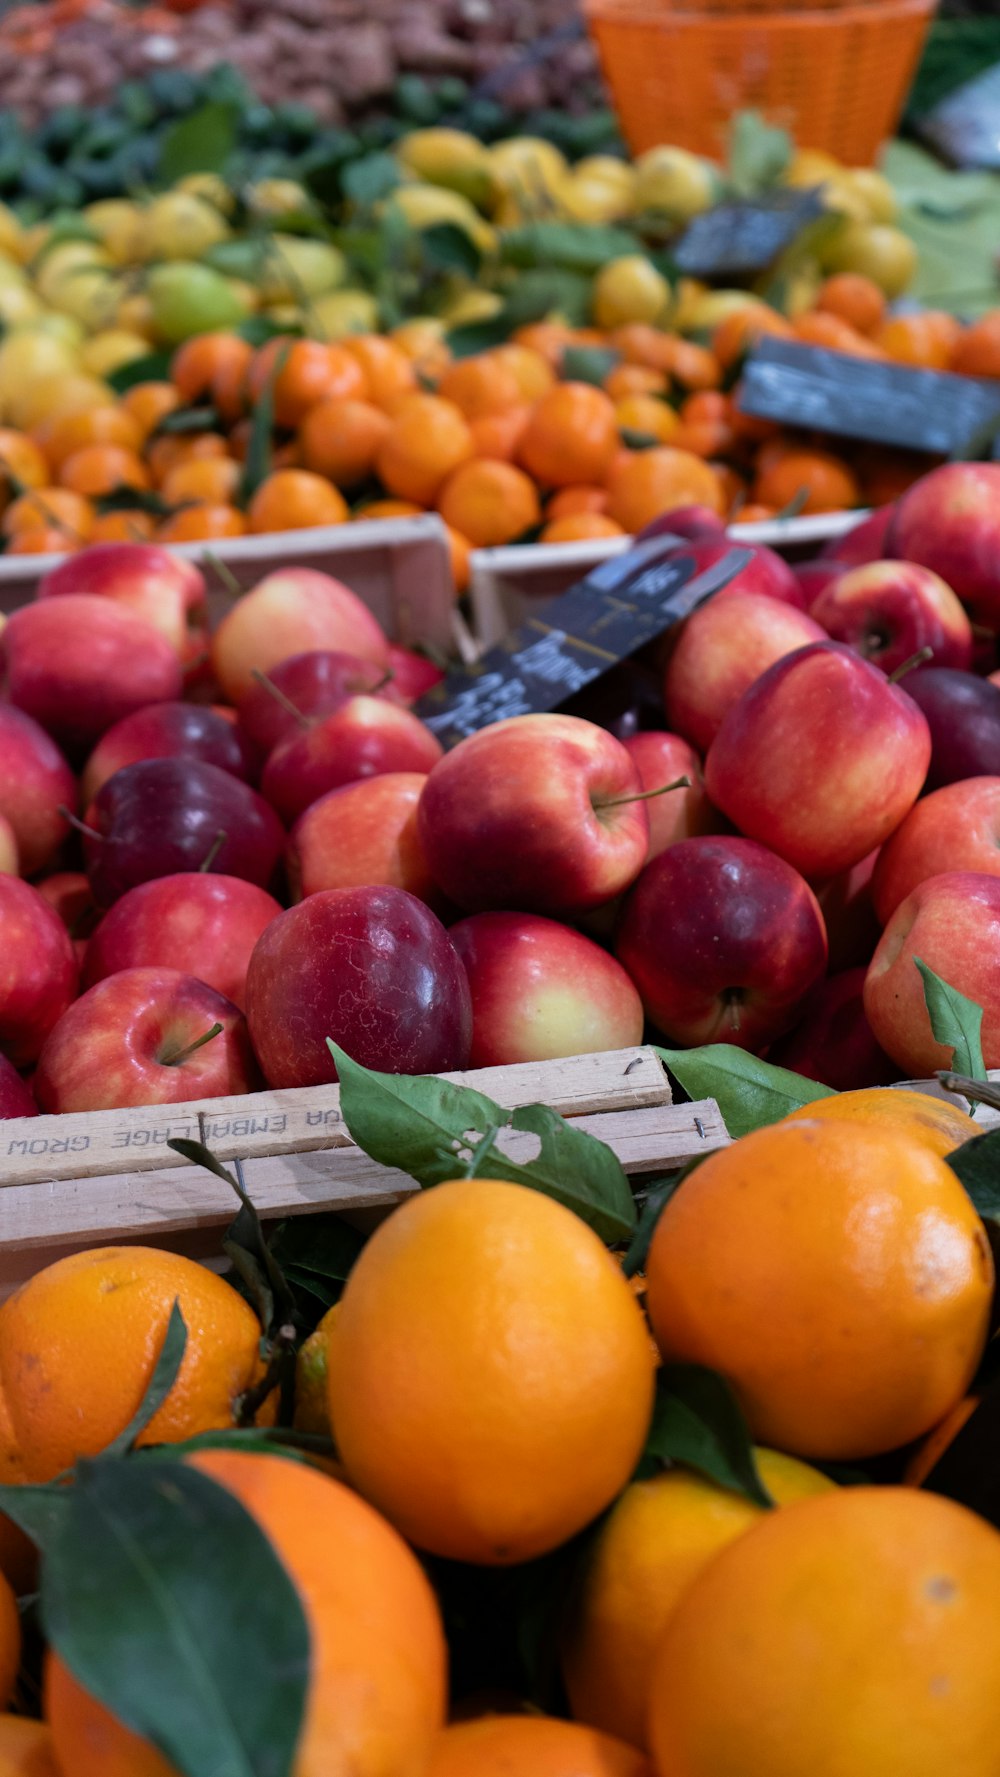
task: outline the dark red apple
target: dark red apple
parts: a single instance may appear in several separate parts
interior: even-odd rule
[[[881,929],[872,901],[872,878],[880,850],[875,849],[850,868],[813,885],[823,914],[828,936],[830,972],[839,973],[869,962],[880,937]]]
[[[67,837],[66,821],[60,811],[63,806],[75,809],[77,801],[76,781],[68,764],[49,734],[30,716],[8,703],[0,703],[0,813],[11,824],[17,844],[20,867],[25,876],[33,876],[53,863]]]
[[[821,549],[821,558],[833,560],[845,566],[862,565],[870,561],[887,559],[894,553],[886,547],[890,528],[895,518],[896,504],[888,504],[877,508],[844,533],[828,541]]]
[[[197,565],[159,546],[145,543],[111,542],[93,544],[69,556],[42,578],[37,589],[38,599],[71,595],[98,596],[114,600],[148,622],[166,638],[183,662],[189,657],[192,634],[198,636],[204,645],[206,634],[206,582]]]
[[[424,655],[397,645],[390,645],[388,650],[389,666],[393,676],[391,682],[400,696],[407,702],[414,702],[444,679],[444,671]]]
[[[360,657],[329,649],[294,655],[276,664],[264,679],[254,679],[239,705],[239,724],[260,753],[267,755],[282,741],[297,736],[309,721],[330,715],[354,695],[376,695],[392,703],[405,701],[393,678],[387,678],[387,668]]]
[[[258,1090],[261,1083],[244,1019],[236,1006],[203,982],[172,968],[139,968],[122,971],[95,985],[72,1005],[48,1035],[33,1081],[39,1106],[45,1113],[94,1111],[134,1105],[183,1103]],[[218,1025],[222,1028],[206,1041],[200,1042]]]
[[[48,1034],[76,996],[78,982],[78,968],[72,941],[57,913],[34,887],[13,876],[0,876],[0,1050],[18,1067],[27,1067],[36,1060]]]
[[[38,1113],[38,1106],[28,1085],[5,1055],[0,1054],[0,1120],[25,1117],[35,1117]]]
[[[922,650],[930,648],[933,665],[967,670],[973,655],[973,633],[967,614],[949,586],[933,571],[910,562],[879,560],[849,569],[825,588],[810,607],[810,616],[834,639],[845,643],[890,674]]]
[[[768,1051],[768,1061],[839,1091],[848,1091],[890,1084],[900,1078],[900,1070],[878,1044],[864,1011],[863,996],[866,968],[858,967],[827,977],[814,988],[804,1003],[801,1018],[795,1028]]]
[[[722,836],[690,839],[675,845],[648,864],[625,900],[615,952],[638,989],[648,1017],[670,1041],[687,1046],[723,1042],[757,1052],[794,1024],[802,1000],[826,970],[827,944],[822,915],[812,890],[792,866],[752,840]]]
[[[267,800],[289,827],[320,796],[337,787],[386,772],[428,773],[442,757],[442,746],[432,732],[408,709],[376,697],[358,696],[347,699],[334,712],[278,744],[270,755],[262,773],[261,790]]]
[[[253,754],[237,725],[208,706],[179,702],[151,704],[124,718],[102,736],[82,771],[81,790],[85,802],[92,801],[104,783],[121,768],[141,760],[172,757],[205,761],[246,782],[256,776]]]
[[[398,888],[379,886],[326,891],[313,895],[275,919],[257,942],[247,975],[247,1016],[255,1050],[270,1087],[315,1085],[335,1079],[337,1073],[325,1039],[330,1038],[363,1065],[391,1073],[429,1073],[459,1070],[467,1064],[473,1026],[468,979],[454,945],[437,917],[417,898]]]
[[[322,890],[388,884],[406,890],[442,913],[445,902],[432,877],[417,834],[417,809],[427,774],[416,773],[386,773],[335,789],[311,804],[292,828],[286,855],[286,868],[292,900],[299,900]]]
[[[731,580],[714,595],[715,600],[747,594],[764,595],[805,610],[805,596],[792,570],[782,557],[765,545],[740,543],[738,547],[749,552],[752,558]],[[678,547],[677,553],[693,559],[699,574],[724,558],[735,546],[723,533],[694,538]]]
[[[907,677],[906,690],[923,711],[930,729],[932,748],[925,788],[929,791],[968,777],[1000,775],[1000,687],[969,672],[930,665]]]
[[[105,915],[89,942],[83,978],[85,988],[123,969],[174,967],[207,983],[242,1009],[244,1001],[246,973],[252,951],[262,932],[281,911],[279,903],[257,885],[242,878],[211,873],[184,872],[141,883],[122,896]]]
[[[981,622],[993,628],[1000,626],[1000,463],[958,462],[937,467],[910,487],[898,501],[886,540],[888,554],[919,563],[938,573]]]

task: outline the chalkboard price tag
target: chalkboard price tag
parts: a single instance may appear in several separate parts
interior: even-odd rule
[[[765,271],[789,247],[810,223],[825,213],[818,192],[788,190],[751,201],[724,203],[694,218],[671,253],[679,272],[701,279],[740,279]]]
[[[941,455],[969,456],[994,447],[1000,431],[1000,382],[907,367],[773,338],[762,338],[745,362],[737,396],[740,411],[805,429]]]
[[[731,580],[753,558],[748,550],[736,548],[700,574],[693,556],[684,553],[681,539],[662,534],[639,541],[634,549],[599,564],[581,583],[541,605],[536,613],[469,668],[451,673],[416,703],[416,712],[446,747],[499,720],[519,715],[552,711],[689,612]]]

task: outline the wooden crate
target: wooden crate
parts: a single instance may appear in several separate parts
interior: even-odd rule
[[[0,1123],[0,1293],[5,1294],[36,1270],[66,1252],[111,1242],[162,1243],[200,1258],[219,1251],[219,1234],[234,1216],[238,1201],[226,1185],[166,1147],[172,1137],[202,1138],[221,1161],[241,1158],[248,1192],[265,1221],[318,1211],[384,1210],[417,1188],[409,1176],[371,1161],[349,1138],[341,1113],[337,1085],[281,1090],[177,1105],[8,1120]],[[611,1146],[630,1176],[655,1175],[730,1140],[714,1100],[674,1105],[667,1076],[651,1047],[639,1047],[539,1063],[487,1068],[444,1077],[480,1090],[508,1109],[542,1101]],[[503,1150],[515,1158],[530,1158],[537,1138],[513,1134],[499,1139]]]

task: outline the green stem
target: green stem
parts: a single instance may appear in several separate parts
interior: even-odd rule
[[[223,1030],[223,1025],[217,1021],[212,1027],[189,1044],[180,1049],[159,1058],[159,1065],[164,1066],[179,1066],[198,1050],[216,1038]]]
[[[691,780],[685,775],[676,780],[658,788],[609,800],[593,802],[592,806],[596,811],[653,799],[674,790],[691,787]]]

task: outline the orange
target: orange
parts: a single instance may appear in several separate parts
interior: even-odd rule
[[[580,512],[566,514],[547,523],[539,536],[539,542],[545,544],[576,542],[624,535],[622,527],[605,514],[597,512]]]
[[[607,505],[607,490],[601,486],[581,484],[560,489],[547,501],[546,516],[549,521],[581,513],[605,513]]]
[[[482,458],[489,458],[495,461],[514,462],[532,411],[531,403],[522,402],[502,412],[484,415],[469,421],[469,429],[472,437],[474,456]]]
[[[249,373],[254,351],[246,342],[240,341],[245,350],[226,354],[218,364],[212,376],[208,394],[209,401],[225,424],[230,426],[245,415],[250,404]]]
[[[418,1561],[388,1525],[349,1489],[311,1467],[285,1457],[219,1450],[199,1452],[189,1462],[236,1497],[263,1530],[298,1591],[310,1630],[310,1672],[304,1721],[289,1777],[422,1777],[444,1714],[447,1654],[437,1604]],[[147,1743],[119,1723],[72,1678],[58,1658],[49,1657],[44,1701],[60,1766],[73,1777],[173,1777],[172,1766]]]
[[[135,420],[142,437],[146,438],[167,414],[177,409],[181,404],[179,393],[172,383],[155,381],[135,385],[119,398],[119,406]]]
[[[444,334],[444,323],[434,318],[417,318],[394,328],[390,339],[414,365],[419,376],[433,379],[439,376],[452,361],[451,352]]]
[[[170,364],[170,378],[185,405],[195,405],[213,396],[216,378],[220,376],[245,378],[254,353],[249,343],[238,335],[225,332],[212,332],[198,335],[183,342],[173,354]]]
[[[174,1299],[178,1301],[189,1332],[181,1371],[169,1395],[141,1437],[141,1443],[174,1442],[204,1431],[233,1425],[238,1398],[261,1376],[260,1325],[245,1300],[221,1279],[189,1259],[137,1245],[95,1249],[59,1259],[37,1273],[5,1302],[0,1322],[0,1380],[28,1480],[48,1480],[72,1465],[79,1456],[93,1455],[106,1447],[136,1413],[159,1355]]]
[[[962,327],[955,317],[943,311],[928,310],[912,315],[890,317],[878,331],[876,338],[879,348],[893,361],[921,368],[943,370],[949,368],[962,335]]]
[[[13,555],[27,554],[40,555],[72,553],[82,546],[79,540],[66,531],[51,528],[16,531],[12,533],[7,552]]]
[[[0,428],[0,492],[5,498],[13,491],[9,483],[10,477],[27,488],[42,487],[49,481],[49,468],[46,458],[37,442],[23,433],[9,428]]]
[[[155,530],[157,541],[171,543],[220,540],[245,535],[248,527],[244,513],[234,506],[224,502],[205,502],[185,507],[164,520]]]
[[[170,504],[179,504],[193,500],[212,503],[227,503],[233,500],[239,487],[241,476],[240,466],[234,459],[217,457],[190,461],[179,464],[168,473],[161,486],[162,497]]]
[[[61,1777],[55,1762],[51,1733],[47,1725],[24,1717],[4,1714],[0,1716],[0,1777]]]
[[[404,399],[392,415],[392,423],[377,452],[375,468],[389,494],[424,506],[432,505],[448,476],[473,454],[473,439],[466,418],[454,404],[435,395],[413,394]]]
[[[615,329],[610,336],[610,344],[621,353],[627,365],[635,365],[667,375],[671,373],[675,351],[675,337],[646,322],[628,322]]]
[[[930,1430],[966,1392],[987,1338],[994,1267],[984,1228],[955,1174],[926,1143],[902,1128],[817,1118],[793,1119],[759,1130],[711,1156],[665,1206],[647,1260],[647,1306],[664,1360],[700,1363],[719,1370],[732,1382],[757,1439],[803,1456],[854,1459],[899,1448]]]
[[[629,396],[665,394],[668,388],[668,380],[663,371],[638,364],[624,362],[615,366],[602,381],[606,393],[617,403]]]
[[[248,509],[248,523],[251,532],[265,533],[341,524],[347,520],[349,512],[342,495],[325,479],[308,471],[288,468],[275,471],[263,481],[251,500]]]
[[[37,1574],[37,1555],[33,1543],[6,1514],[0,1513],[0,1572],[17,1594],[34,1590]],[[15,1437],[5,1396],[0,1389],[0,1484],[19,1485],[27,1480],[22,1456]]]
[[[552,371],[557,372],[565,349],[572,341],[572,330],[563,321],[543,321],[526,324],[515,330],[511,343],[529,350],[544,359]]]
[[[7,509],[0,524],[0,528],[5,536],[23,535],[28,532],[45,531],[58,531],[64,540],[87,541],[91,534],[94,512],[91,502],[80,494],[64,488],[42,487],[18,497]]]
[[[515,340],[495,348],[492,356],[495,361],[511,371],[519,387],[521,401],[533,402],[547,392],[556,382],[555,373],[549,360],[543,353]]]
[[[305,417],[299,431],[301,459],[305,468],[327,478],[339,487],[350,487],[371,476],[379,447],[390,427],[390,419],[381,409],[367,401],[336,399],[318,403]]]
[[[752,1528],[764,1514],[764,1508],[683,1467],[675,1467],[629,1486],[603,1522],[586,1555],[585,1566],[563,1640],[562,1671],[574,1716],[637,1746],[645,1746],[650,1680],[657,1643],[685,1590],[720,1549]],[[757,1469],[771,1497],[779,1507],[830,1489],[833,1484],[817,1470],[777,1452],[756,1450]]]
[[[362,369],[344,346],[312,340],[294,340],[279,337],[269,341],[255,353],[247,371],[247,386],[251,402],[258,402],[267,387],[271,385],[276,425],[295,428],[318,401],[336,398],[365,399],[368,393],[367,381]]]
[[[312,1333],[305,1339],[296,1356],[293,1424],[297,1430],[328,1437],[332,1436],[328,1399],[328,1364],[329,1346],[340,1305],[335,1303],[323,1316]]]
[[[847,464],[833,454],[815,449],[790,449],[770,467],[761,470],[754,485],[754,498],[781,511],[803,496],[799,510],[806,514],[843,510],[858,505],[860,494],[857,480]]]
[[[120,446],[132,453],[139,453],[143,440],[142,428],[134,417],[121,407],[110,406],[82,410],[53,416],[35,428],[35,440],[52,469],[57,472],[65,461],[76,452],[90,445],[111,445]]]
[[[681,387],[695,392],[716,389],[722,379],[722,372],[718,361],[711,351],[691,341],[678,338],[674,341],[670,361],[670,374]]]
[[[748,501],[739,506],[733,517],[733,523],[744,524],[769,522],[777,516],[776,509],[760,502]]]
[[[353,514],[354,521],[363,521],[401,517],[422,516],[426,508],[415,503],[402,500],[383,499],[368,502],[356,508]]]
[[[521,440],[517,460],[541,484],[558,487],[585,482],[603,481],[618,446],[618,428],[614,404],[604,392],[588,384],[568,382],[556,386],[538,400]]]
[[[154,480],[158,484],[162,483],[168,473],[182,463],[216,457],[223,458],[232,454],[226,439],[220,433],[207,432],[187,435],[159,435],[147,444],[146,459]]]
[[[358,398],[369,400],[387,412],[392,412],[402,399],[418,390],[417,374],[413,362],[396,343],[377,335],[353,335],[342,341],[342,347],[363,371],[364,391]]]
[[[676,436],[681,426],[681,420],[677,412],[667,403],[651,395],[634,394],[617,399],[615,405],[616,418],[620,430],[642,434],[661,443],[670,443]]]
[[[452,581],[456,595],[460,595],[467,590],[471,576],[471,543],[464,535],[452,527],[445,525]]]
[[[418,1547],[458,1559],[493,1565],[523,1561],[560,1545],[602,1511],[628,1481],[644,1443],[651,1409],[654,1371],[643,1314],[618,1264],[595,1234],[574,1213],[537,1191],[495,1180],[477,1178],[446,1183],[408,1200],[377,1228],[356,1262],[341,1298],[337,1335],[330,1352],[330,1406],[341,1458],[353,1483]]]
[[[790,1113],[783,1121],[788,1122],[804,1118],[839,1121],[901,1129],[911,1134],[932,1152],[942,1158],[981,1132],[970,1116],[957,1102],[919,1091],[893,1088],[868,1088],[842,1092],[801,1107]]]
[[[438,383],[437,394],[457,405],[469,420],[507,411],[524,403],[522,389],[513,369],[489,352],[454,363],[445,370]]]
[[[240,419],[232,428],[227,440],[221,440],[225,447],[222,451],[208,452],[203,454],[229,455],[244,464],[248,456],[254,425],[250,418]],[[299,466],[297,439],[291,438],[278,445],[272,438],[270,456],[272,470]],[[189,460],[182,454],[174,458],[170,466],[175,467],[179,461]],[[203,439],[207,444],[207,436]]]
[[[872,335],[877,331],[885,316],[886,302],[884,293],[870,278],[858,273],[844,272],[828,277],[823,284],[816,299],[816,309],[835,316],[844,321],[861,334]]]
[[[711,351],[716,362],[724,370],[731,370],[743,355],[752,348],[757,339],[763,335],[784,338],[792,338],[792,328],[786,320],[762,302],[753,301],[732,312],[719,323],[712,336]]]
[[[663,513],[681,505],[702,504],[721,515],[725,508],[718,478],[711,467],[691,452],[666,446],[631,454],[615,466],[608,479],[608,515],[632,535]]]
[[[798,317],[793,324],[794,337],[802,343],[869,359],[877,359],[884,356],[880,341],[878,346],[843,319],[825,311],[813,310]]]
[[[438,497],[438,510],[447,524],[462,534],[475,548],[490,547],[512,542],[541,521],[541,510],[535,485],[525,473],[511,464],[480,459],[463,464],[446,481]]]
[[[953,347],[949,367],[953,372],[980,377],[1000,377],[1000,308],[989,312],[961,332]]]
[[[920,1487],[944,1453],[972,1416],[980,1402],[980,1395],[968,1395],[958,1402],[954,1407],[917,1447],[910,1459],[904,1472],[904,1484],[916,1487]]]
[[[1000,1707],[996,1675],[1000,1654],[1000,1534],[954,1501],[903,1488],[847,1487],[770,1514],[715,1558],[684,1595],[658,1646],[651,1689],[650,1735],[658,1771],[693,1777],[835,1777],[894,1772],[914,1777],[991,1777],[996,1770]]]
[[[495,1716],[450,1724],[436,1739],[425,1777],[593,1777],[655,1777],[650,1763],[636,1748],[575,1723],[534,1715]]]
[[[99,515],[93,521],[88,540],[93,543],[116,541],[148,541],[153,537],[155,522],[151,514],[134,511],[119,510]]]
[[[63,461],[58,472],[59,484],[77,493],[93,497],[106,494],[121,486],[142,489],[150,488],[151,482],[147,469],[135,451],[119,445],[95,443],[75,451]]]

